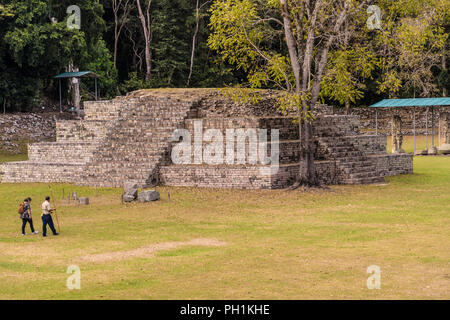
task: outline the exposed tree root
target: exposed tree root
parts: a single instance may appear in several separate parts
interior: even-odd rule
[[[290,191],[295,190],[301,189],[301,191],[309,191],[315,189],[328,189],[330,188],[326,185],[322,184],[318,182],[315,183],[307,182],[300,180],[295,182],[294,183],[294,184],[286,189]]]

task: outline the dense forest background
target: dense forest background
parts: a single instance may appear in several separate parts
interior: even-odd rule
[[[55,105],[58,100],[58,82],[52,78],[60,73],[77,69],[94,71],[103,77],[98,81],[101,98],[109,98],[142,88],[175,87],[222,87],[248,83],[249,74],[235,65],[230,57],[211,38],[215,27],[211,22],[212,15],[217,14],[219,5],[230,5],[251,0],[71,0],[1,0],[0,9],[0,104],[7,112],[24,111]],[[365,105],[386,97],[439,96],[446,95],[450,88],[447,68],[449,64],[448,45],[449,22],[448,1],[427,1],[404,0],[400,1],[377,1],[390,18],[389,22],[396,21],[405,28],[396,27],[392,24],[383,24],[384,31],[390,33],[377,40],[374,32],[366,38],[358,37],[359,30],[350,30],[355,36],[348,47],[331,53],[328,67],[329,71],[322,84],[322,98],[335,105]],[[67,28],[67,21],[71,15],[66,9],[72,5],[77,5],[81,10],[81,29]],[[93,80],[81,80],[82,99],[93,99]],[[70,103],[70,81],[63,81],[64,104]],[[418,3],[429,3],[429,11],[417,10]],[[372,36],[376,45],[358,45],[367,42]],[[418,40],[417,44],[409,46],[405,44]],[[396,6],[392,4],[402,2],[404,6]],[[280,51],[288,50],[280,44]],[[266,88],[277,88],[267,83]],[[411,83],[414,74],[418,80]]]

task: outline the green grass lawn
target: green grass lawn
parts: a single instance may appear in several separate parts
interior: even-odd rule
[[[21,236],[17,208],[20,201],[27,196],[33,197],[34,221],[40,231],[41,225],[38,209],[44,197],[51,193],[48,184],[0,184],[0,299],[400,299],[450,299],[450,157],[415,157],[414,174],[388,178],[388,184],[376,186],[336,186],[328,190],[304,192],[278,190],[274,191],[216,190],[188,188],[158,188],[162,197],[161,201],[149,204],[121,205],[119,189],[98,189],[58,184],[51,185],[57,204],[61,233],[59,237]],[[81,269],[81,290],[70,291],[66,287],[68,265],[78,265]],[[381,290],[368,290],[366,268],[374,264],[381,268]],[[74,191],[92,199],[89,207],[76,206],[61,199],[63,188],[65,193]],[[223,246],[188,244],[198,238],[223,242]],[[172,242],[188,242],[183,246],[175,246]]]
[[[10,154],[1,154],[0,152],[0,163],[3,162],[9,162],[24,161],[28,160],[28,155],[26,154],[14,154],[16,155]]]
[[[432,144],[432,139],[431,135],[427,137],[429,138],[427,142],[427,138],[423,135],[419,136],[416,136],[416,149],[417,151],[425,149],[428,144],[428,148],[431,148]],[[414,151],[414,137],[412,136],[404,136],[403,139],[403,148],[405,152],[413,153]],[[392,145],[392,139],[389,135],[387,138],[387,152],[391,153]],[[437,134],[434,141],[436,147],[439,147],[439,142]]]

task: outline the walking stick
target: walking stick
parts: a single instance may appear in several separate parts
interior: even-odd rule
[[[53,190],[51,187],[51,185],[49,185],[49,187],[51,194],[51,198],[54,199],[54,208],[53,208],[55,211],[54,212],[57,223],[58,229],[58,233],[62,232],[61,231],[61,230],[58,217],[57,212],[56,214],[56,201],[54,197]]]

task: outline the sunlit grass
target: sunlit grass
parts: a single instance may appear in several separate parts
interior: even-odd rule
[[[428,146],[428,148],[431,148],[432,144],[432,136],[430,135],[427,137],[423,135],[419,135],[421,136],[416,136],[416,151],[423,150]],[[414,137],[412,136],[404,136],[403,139],[403,149],[405,152],[412,153],[414,152]],[[390,153],[392,149],[392,138],[393,137],[389,136],[385,139],[387,139],[387,152]],[[434,141],[434,145],[439,148],[439,140],[437,135],[436,134]]]
[[[23,153],[19,154],[0,154],[0,163],[3,162],[11,162],[20,161],[24,161],[28,159],[28,155]]]
[[[58,184],[10,184],[0,184],[0,299],[318,299],[397,299],[448,299],[450,283],[449,265],[450,259],[450,157],[419,157],[414,160],[414,174],[388,178],[389,184],[382,186],[337,186],[330,189],[306,192],[275,190],[250,191],[184,188],[157,188],[161,193],[161,201],[155,203],[122,205],[120,199],[121,189],[100,189]],[[21,236],[17,208],[20,201],[27,196],[33,197],[33,216],[39,231],[41,226],[38,208],[46,195],[56,198],[61,232],[60,237]],[[121,260],[90,263],[82,259],[87,255],[131,250],[158,243],[193,240],[197,238],[215,239],[228,243],[223,247],[191,246],[159,251],[152,258],[128,257]],[[66,287],[66,268],[72,264],[80,265],[82,275],[82,290],[69,291]],[[376,264],[382,269],[381,290],[368,290],[366,268]],[[74,191],[91,199],[90,207],[77,206],[67,200],[67,194]]]

